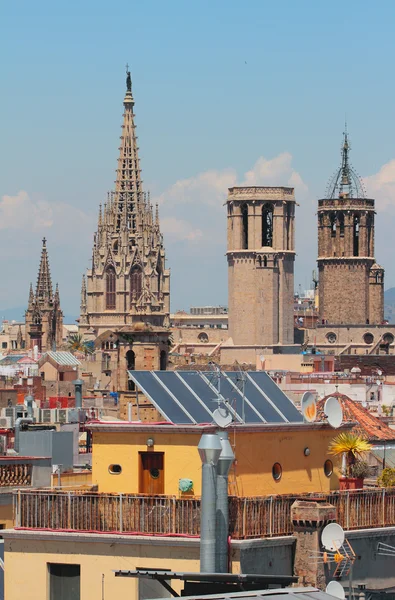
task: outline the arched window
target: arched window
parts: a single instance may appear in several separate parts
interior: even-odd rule
[[[128,350],[125,357],[126,359],[127,367],[127,371],[131,371],[135,370],[135,354],[133,350]],[[134,391],[135,389],[135,384],[133,380],[128,379],[128,390],[130,391]]]
[[[115,269],[111,266],[106,269],[106,310],[115,310],[116,306],[116,276]]]
[[[166,370],[167,366],[167,355],[166,351],[162,350],[160,353],[160,370]]]
[[[336,237],[336,215],[335,213],[331,213],[330,216],[331,238],[332,237]]]
[[[367,250],[368,256],[372,256],[373,252],[372,246],[372,242],[373,222],[373,218],[371,213],[370,212],[367,216]]]
[[[242,249],[248,249],[248,206],[247,204],[243,204],[241,209],[242,219]]]
[[[267,267],[267,256],[264,256],[263,259],[263,266],[266,267]]]
[[[353,224],[353,256],[359,256],[359,228],[360,220],[358,215],[354,215]]]
[[[130,276],[130,299],[131,303],[138,301],[141,295],[142,291],[142,269],[138,266],[133,266]]]
[[[273,208],[270,204],[265,204],[262,209],[262,247],[268,246],[272,248],[273,242]]]

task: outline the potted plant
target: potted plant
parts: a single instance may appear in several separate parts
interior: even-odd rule
[[[359,489],[363,487],[363,479],[370,472],[365,468],[369,466],[362,460],[363,454],[371,449],[370,443],[362,437],[351,432],[340,433],[330,444],[329,449],[330,454],[337,456],[342,457],[342,467],[341,471],[343,476],[339,478],[340,484],[340,490]]]

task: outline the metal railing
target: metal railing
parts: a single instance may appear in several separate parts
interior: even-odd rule
[[[15,527],[24,528],[98,532],[131,533],[151,535],[177,535],[200,536],[200,498],[179,498],[175,496],[154,496],[123,494],[106,494],[78,491],[67,492],[48,490],[18,490],[14,496]],[[231,497],[229,503],[230,535],[235,539],[270,537],[292,534],[291,507],[296,499],[319,499],[330,503],[337,508],[337,520],[346,530],[395,526],[395,488],[377,489],[336,492],[325,494],[283,495],[259,497]]]

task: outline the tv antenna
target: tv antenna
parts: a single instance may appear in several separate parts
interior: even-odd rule
[[[385,543],[379,542],[377,546],[377,554],[381,556],[388,556],[395,557],[395,547]]]
[[[208,364],[211,370],[211,374],[208,378],[211,385],[216,388],[217,397],[212,400],[217,403],[217,408],[213,412],[213,421],[221,428],[226,428],[233,420],[232,414],[229,408],[229,401],[225,399],[221,392],[221,378],[223,375],[220,366],[211,360]]]
[[[305,392],[302,397],[301,402],[301,410],[304,421],[311,422],[315,422],[317,415],[317,410],[315,396],[312,392]]]
[[[246,376],[239,363],[236,360],[235,364],[237,368],[237,374],[235,382],[235,384],[237,388],[240,392],[242,396],[242,422],[245,423],[245,390]]]
[[[338,428],[341,426],[343,419],[343,412],[342,407],[340,403],[337,398],[331,396],[326,400],[324,408],[325,415],[327,418],[329,424],[334,428]]]

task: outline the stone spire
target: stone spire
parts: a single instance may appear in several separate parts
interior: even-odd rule
[[[86,323],[87,305],[87,299],[86,280],[85,275],[83,275],[82,278],[81,293],[80,314],[80,323]]]
[[[33,307],[35,298],[34,299],[34,295],[32,283],[30,283],[29,296],[28,303],[28,307],[31,308]]]
[[[133,108],[134,108],[134,101],[132,93],[130,72],[127,71],[126,87],[127,87],[124,99],[124,109],[122,131],[115,185],[115,190],[113,198],[113,209],[116,220],[116,232],[124,228],[135,233],[137,224],[137,215],[139,211],[140,205],[143,201],[141,173]]]
[[[42,248],[40,264],[37,282],[36,291],[36,302],[41,303],[46,302],[51,300],[53,295],[53,291],[51,277],[47,250],[46,245],[46,238],[44,237],[42,241]]]

